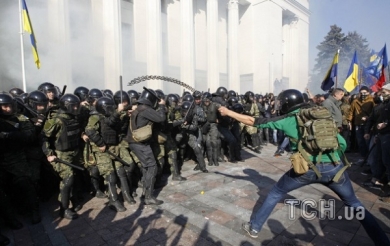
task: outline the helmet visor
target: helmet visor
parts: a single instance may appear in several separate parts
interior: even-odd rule
[[[68,103],[67,106],[67,113],[74,115],[78,115],[80,112],[80,103]]]

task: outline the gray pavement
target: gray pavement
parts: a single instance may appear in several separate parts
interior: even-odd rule
[[[285,205],[283,200],[278,204],[264,226],[257,239],[250,238],[241,228],[241,224],[248,221],[253,210],[261,205],[270,189],[282,174],[291,167],[287,156],[273,157],[276,147],[272,145],[264,146],[261,154],[257,154],[246,148],[242,151],[245,162],[233,163],[226,162],[217,167],[208,167],[210,173],[202,173],[193,171],[194,164],[191,160],[183,165],[182,175],[188,178],[186,182],[171,181],[164,187],[156,191],[158,198],[164,200],[164,204],[157,206],[146,206],[136,197],[137,205],[126,205],[128,211],[118,214],[107,207],[107,200],[94,198],[86,195],[85,203],[78,219],[73,221],[64,220],[59,217],[59,210],[55,196],[51,201],[41,204],[42,223],[32,226],[28,220],[23,220],[25,228],[13,231],[2,227],[2,233],[12,240],[12,245],[161,245],[304,245],[374,245],[368,237],[357,219],[320,219],[319,211],[314,219],[310,220],[303,219],[301,209],[295,209],[295,219],[289,219],[289,206]],[[368,177],[361,174],[362,167],[355,165],[348,170],[357,196],[378,220],[383,229],[390,235],[390,204],[381,202],[378,198],[382,191],[367,189],[360,184]],[[313,199],[314,201],[335,199],[335,215],[344,217],[344,206],[335,194],[325,187],[318,185],[311,185],[289,193],[286,198]],[[358,157],[352,153],[348,158],[354,162]],[[141,194],[141,188],[136,193]]]

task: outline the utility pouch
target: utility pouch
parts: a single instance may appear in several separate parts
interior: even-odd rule
[[[167,135],[161,132],[159,132],[157,136],[158,143],[160,144],[164,144],[167,140]]]
[[[293,169],[296,174],[303,174],[309,171],[309,165],[308,163],[304,158],[300,152],[295,152],[297,153],[292,154],[290,158],[289,158],[291,162],[292,166]]]

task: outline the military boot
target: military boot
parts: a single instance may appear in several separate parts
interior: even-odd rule
[[[160,205],[164,202],[163,201],[156,199],[153,195],[153,193],[154,189],[153,189],[155,181],[155,178],[152,178],[152,180],[147,180],[145,183],[146,188],[145,189],[145,197],[144,201],[146,205]]]
[[[120,167],[118,170],[118,176],[120,181],[123,200],[130,204],[136,204],[136,202],[132,196],[131,197],[130,189],[125,171],[123,167]]]
[[[76,219],[78,218],[78,214],[69,208],[70,198],[71,189],[73,185],[73,176],[63,179],[63,186],[61,190],[60,191],[61,195],[60,208],[60,216],[63,218],[71,220]]]
[[[177,152],[172,152],[168,154],[168,159],[171,163],[170,162],[172,169],[172,180],[177,181],[185,181],[186,179],[179,174],[179,170],[177,156]]]
[[[100,199],[107,198],[107,196],[104,192],[100,190],[99,180],[94,177],[91,177],[91,182],[95,193],[95,197]]]
[[[118,195],[116,189],[116,178],[115,173],[111,173],[111,174],[106,176],[106,180],[108,184],[109,202],[109,208],[110,208],[118,212],[122,212],[126,211],[126,209],[120,201],[119,202]]]

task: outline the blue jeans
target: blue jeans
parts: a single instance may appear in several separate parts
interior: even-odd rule
[[[260,209],[253,213],[250,223],[253,230],[260,231],[263,225],[278,202],[283,198],[286,193],[304,186],[315,183],[320,183],[328,187],[337,194],[346,206],[354,208],[363,207],[362,203],[357,198],[353,189],[347,172],[344,172],[337,183],[331,181],[335,175],[343,166],[342,164],[335,166],[331,163],[321,163],[316,165],[323,176],[319,179],[311,168],[307,173],[300,175],[296,174],[292,169],[286,172],[273,187]],[[368,210],[365,210],[365,214],[364,219],[360,220],[361,223],[370,237],[375,243],[375,245],[390,245],[390,241],[373,216]]]
[[[363,125],[361,126],[356,126],[355,130],[355,134],[358,145],[360,156],[361,154],[362,158],[366,158],[369,150],[369,141],[364,138],[365,130],[364,132],[365,126]]]

